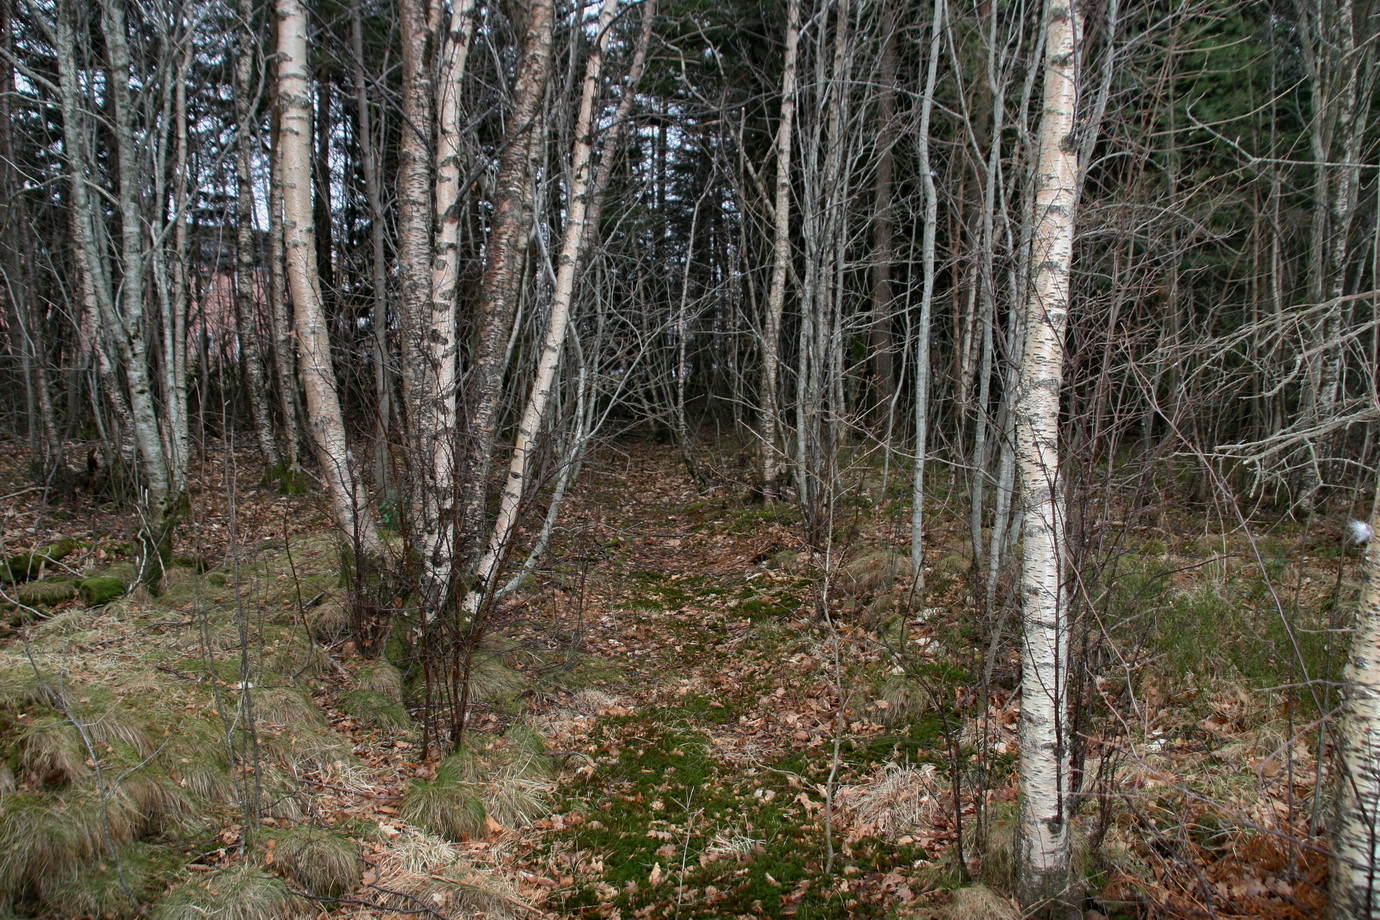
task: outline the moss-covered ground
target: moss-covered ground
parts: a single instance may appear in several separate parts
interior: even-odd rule
[[[471,670],[471,729],[459,751],[427,746],[426,687],[402,629],[371,659],[355,644],[339,549],[313,497],[260,481],[248,456],[215,455],[199,466],[183,553],[155,595],[133,585],[129,535],[113,508],[84,500],[9,509],[0,591],[8,616],[0,636],[0,917],[382,916],[649,918],[938,918],[979,896],[953,893],[975,877],[1004,899],[1011,893],[1019,701],[1013,624],[985,614],[963,523],[937,514],[927,544],[924,596],[911,593],[905,483],[864,469],[838,503],[829,546],[806,548],[796,507],[748,502],[730,486],[697,491],[668,454],[637,444],[592,460],[544,562],[499,609]],[[1082,812],[1075,832],[1091,910],[1112,918],[1166,915],[1315,917],[1323,881],[1320,839],[1308,831],[1327,772],[1318,766],[1319,717],[1333,707],[1351,565],[1336,544],[1285,521],[1254,538],[1189,516],[1174,527],[1119,524],[1116,545],[1079,570]],[[1011,571],[1001,570],[997,607],[1013,603]]]

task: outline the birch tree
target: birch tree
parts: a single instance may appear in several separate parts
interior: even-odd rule
[[[137,101],[125,6],[122,0],[107,0],[95,10],[70,1],[57,4],[53,32],[57,52],[59,105],[63,116],[63,148],[71,194],[71,222],[81,293],[90,318],[100,325],[102,343],[96,346],[105,363],[104,376],[112,387],[123,383],[124,396],[111,392],[132,435],[140,482],[138,560],[140,582],[156,587],[171,556],[175,530],[186,511],[186,404],[175,391],[165,391],[159,408],[160,383],[151,363],[158,344],[149,342],[150,329],[178,328],[174,316],[150,316],[146,310],[150,269],[150,244],[144,231],[151,179],[168,171],[167,148],[148,143],[150,133],[168,130],[157,121],[158,92],[150,92]],[[107,119],[111,187],[106,187],[97,164],[97,112]],[[104,68],[110,93],[98,103],[92,81],[83,78],[83,63]],[[177,368],[185,341],[172,336],[165,342],[164,367]],[[96,66],[83,38],[98,33],[104,48],[104,61]],[[102,216],[113,203],[116,233],[111,237]],[[102,349],[111,345],[124,381],[117,381],[111,362]],[[172,46],[177,52],[189,37],[182,31]],[[95,12],[94,25],[81,13]],[[161,216],[164,201],[155,202]]]
[[[1064,504],[1059,452],[1059,411],[1070,294],[1070,277],[1079,181],[1078,147],[1073,136],[1077,85],[1076,31],[1079,13],[1071,0],[1046,0],[1043,102],[1039,133],[1025,338],[1018,382],[1015,417],[1018,481],[1024,515],[1021,575],[1024,635],[1021,651],[1022,699],[1020,726],[1020,895],[1026,910],[1045,915],[1060,913],[1059,905],[1070,903],[1069,788],[1069,751],[1066,719],[1069,652],[1066,591],[1064,581]]]
[[[1344,673],[1344,694],[1337,720],[1335,762],[1337,766],[1332,852],[1329,879],[1333,920],[1369,920],[1380,914],[1380,541],[1374,537],[1375,528],[1380,527],[1380,493],[1377,493],[1376,510],[1368,525],[1353,522],[1353,535],[1365,544],[1361,575],[1362,588],[1349,655]]]
[[[312,108],[307,75],[307,16],[302,0],[275,0],[278,18],[277,77],[279,182],[281,186],[281,211],[272,217],[282,225],[287,280],[292,299],[294,323],[307,418],[317,465],[336,525],[346,546],[354,550],[356,570],[363,574],[379,566],[383,548],[347,442],[318,275],[313,218],[311,166],[312,148]]]
[[[530,0],[526,5],[525,38],[514,89],[514,104],[509,116],[496,182],[497,188],[486,250],[487,256],[468,388],[471,393],[468,421],[465,480],[460,487],[460,526],[464,528],[460,550],[466,566],[472,569],[487,546],[487,517],[485,510],[489,470],[493,459],[509,349],[533,218],[534,178],[545,116],[543,103],[552,67],[554,12],[551,0]]]

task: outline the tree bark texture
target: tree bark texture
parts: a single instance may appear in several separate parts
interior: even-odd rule
[[[1021,582],[1023,599],[1022,704],[1020,727],[1020,897],[1027,910],[1046,915],[1058,914],[1069,895],[1070,877],[1067,710],[1068,630],[1064,570],[1064,511],[1059,450],[1059,411],[1070,294],[1070,275],[1078,194],[1077,148],[1074,139],[1077,61],[1075,47],[1077,12],[1070,0],[1047,0],[1043,103],[1039,132],[1029,297],[1027,302],[1025,344],[1020,366],[1015,417],[1018,480],[1024,515]]]

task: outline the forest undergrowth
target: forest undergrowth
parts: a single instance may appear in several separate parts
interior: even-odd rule
[[[416,722],[425,694],[404,631],[371,661],[349,640],[351,613],[329,524],[312,498],[262,489],[249,455],[213,451],[197,467],[186,546],[157,596],[133,586],[127,522],[113,504],[83,493],[42,504],[17,444],[4,445],[3,586],[7,609],[0,651],[0,916],[125,917],[431,916],[550,917],[1012,917],[1019,672],[1009,637],[987,661],[993,620],[981,614],[963,523],[936,513],[927,539],[924,602],[916,597],[906,556],[904,488],[862,484],[835,505],[827,546],[808,549],[793,505],[751,503],[733,483],[698,490],[665,448],[638,442],[607,447],[593,460],[545,562],[502,606],[473,666],[471,727],[458,751],[437,751]],[[1078,856],[1090,917],[1186,916],[1306,918],[1324,911],[1320,730],[1342,651],[1335,641],[1351,573],[1339,545],[1278,521],[1255,538],[1176,510],[1172,529],[1139,528],[1082,583]]]

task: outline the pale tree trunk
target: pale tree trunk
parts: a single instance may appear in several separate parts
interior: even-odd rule
[[[797,76],[797,57],[800,33],[800,0],[789,0],[782,83],[782,101],[776,141],[776,174],[773,210],[773,264],[762,334],[759,425],[758,433],[763,496],[767,501],[776,500],[781,467],[778,397],[779,343],[785,300],[787,276],[791,256],[790,235],[791,154],[793,142]]]
[[[237,121],[236,218],[236,278],[235,305],[241,355],[259,449],[272,474],[280,474],[282,461],[273,432],[266,379],[263,365],[258,320],[258,293],[264,289],[255,284],[258,254],[254,238],[254,195],[252,169],[253,163],[256,54],[253,0],[239,0],[238,9],[242,20],[239,35],[240,45],[235,65],[234,88]]]
[[[1046,37],[1042,118],[1040,124],[1025,344],[1020,367],[1015,418],[1019,486],[1024,515],[1021,583],[1023,596],[1022,693],[1020,729],[1020,898],[1028,911],[1044,915],[1068,913],[1071,902],[1069,759],[1067,728],[1068,615],[1064,582],[1064,505],[1058,443],[1058,427],[1079,173],[1074,131],[1077,60],[1074,41],[1079,16],[1071,0],[1046,0]]]
[[[295,351],[288,293],[285,226],[282,219],[284,199],[282,172],[281,112],[275,103],[272,119],[270,161],[268,247],[269,267],[269,288],[268,295],[274,370],[283,425],[283,444],[286,464],[295,471],[300,468],[299,450],[302,441],[301,424],[302,414],[297,380]]]
[[[931,364],[930,333],[936,265],[936,238],[938,214],[938,196],[931,165],[929,130],[937,80],[938,62],[946,14],[946,0],[935,0],[928,55],[926,81],[921,104],[921,116],[918,134],[918,164],[924,196],[922,239],[922,284],[921,303],[915,338],[915,418],[915,459],[913,472],[910,558],[916,581],[916,596],[923,598],[923,534],[926,462],[928,446],[929,400]]]
[[[535,168],[543,133],[543,99],[551,72],[554,17],[552,0],[528,0],[523,54],[515,83],[515,100],[500,162],[479,314],[477,339],[469,390],[474,394],[469,421],[466,479],[462,493],[460,526],[464,528],[463,554],[468,566],[476,566],[488,542],[485,510],[488,476],[493,457],[505,373],[533,216],[533,189]]]
[[[594,133],[593,111],[601,80],[604,53],[619,0],[604,0],[599,17],[596,43],[589,53],[575,128],[567,213],[547,329],[542,341],[536,373],[517,430],[498,513],[484,553],[476,568],[475,587],[466,598],[465,613],[474,616],[484,596],[496,586],[495,580],[518,523],[520,505],[528,483],[534,453],[551,398],[555,377],[566,337],[574,295],[576,271],[580,261],[590,203]]]
[[[144,311],[147,258],[144,245],[140,196],[146,176],[139,170],[130,56],[123,4],[115,0],[101,5],[99,26],[108,59],[110,131],[119,191],[113,195],[118,218],[118,238],[106,242],[98,219],[105,209],[97,205],[88,186],[94,179],[94,154],[89,148],[95,120],[84,110],[73,8],[59,3],[56,19],[60,104],[63,115],[64,146],[70,172],[76,253],[84,300],[99,318],[104,339],[112,341],[120,362],[129,401],[126,423],[132,433],[143,491],[140,503],[139,576],[142,583],[156,586],[170,557],[175,528],[185,510],[185,451],[176,438],[186,427],[159,410],[155,397],[156,383],[150,371],[147,334],[151,324]],[[119,262],[119,284],[105,254],[109,250]],[[178,410],[173,394],[164,394],[170,412]],[[112,385],[114,376],[107,361],[102,374]],[[124,402],[112,394],[114,405]]]
[[[1333,920],[1372,920],[1380,915],[1380,541],[1373,533],[1380,525],[1380,513],[1373,513],[1368,529],[1353,524],[1366,538],[1361,574],[1361,593],[1349,657],[1344,673],[1344,693],[1336,721],[1334,761],[1337,769],[1329,887]],[[1380,512],[1380,494],[1376,510]]]
[[[399,195],[400,318],[405,395],[412,547],[418,567],[419,602],[428,621],[437,617],[448,599],[455,558],[455,450],[458,442],[457,407],[458,359],[456,284],[458,278],[461,93],[472,25],[470,2],[456,5],[441,40],[440,70],[434,98],[426,51],[431,28],[420,0],[402,2],[404,110]],[[434,126],[437,145],[433,188],[431,143]]]
[[[365,573],[377,565],[383,552],[367,498],[363,491],[348,446],[333,366],[326,318],[323,310],[314,239],[311,164],[312,152],[311,107],[306,70],[306,9],[300,0],[275,0],[278,19],[278,86],[280,163],[279,178],[282,185],[282,213],[273,215],[283,226],[287,278],[293,302],[294,322],[309,428],[318,466],[335,522],[347,547],[354,551],[356,571]]]

